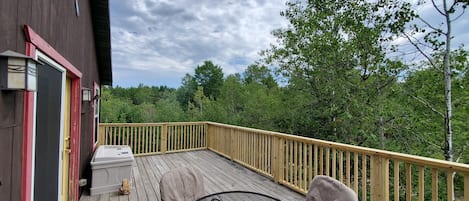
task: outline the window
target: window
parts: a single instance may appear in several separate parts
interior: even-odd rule
[[[98,141],[99,126],[100,108],[100,89],[99,87],[95,82],[94,87],[94,94],[93,103],[94,107],[93,120],[93,136],[94,142],[93,140],[94,145],[96,145]]]

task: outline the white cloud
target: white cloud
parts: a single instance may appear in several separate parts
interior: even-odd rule
[[[205,60],[211,60],[216,64],[221,65],[225,74],[230,74],[244,71],[247,66],[259,59],[258,52],[267,48],[271,43],[275,43],[275,39],[270,32],[275,29],[287,27],[287,21],[278,14],[285,9],[285,0],[174,0],[114,0],[110,1],[113,62],[115,85],[126,86],[134,86],[140,83],[151,85],[167,85],[171,87],[178,87],[185,73],[193,73],[194,68]],[[465,15],[456,22],[454,27],[455,37],[454,43],[467,43],[468,26],[469,22]],[[431,5],[425,5],[418,10],[421,15],[433,23],[438,23],[441,19],[432,8]],[[394,44],[406,44],[405,39],[394,40]]]
[[[166,76],[165,80],[171,80],[165,84],[176,88],[185,73],[193,73],[193,69],[198,65],[202,64],[204,60],[211,60],[222,67],[225,74],[241,72],[250,64],[259,59],[258,52],[267,48],[269,44],[275,42],[271,33],[273,29],[285,27],[287,23],[285,19],[278,14],[285,8],[285,0],[270,1],[265,0],[231,1],[199,0],[200,1],[186,0],[165,1],[161,0],[137,0],[131,1],[117,0],[111,2],[111,20],[112,42],[114,74],[115,85],[126,86],[137,85],[136,80],[149,85],[153,82],[145,79],[151,76],[136,74],[136,72]],[[130,77],[129,71],[134,77]]]

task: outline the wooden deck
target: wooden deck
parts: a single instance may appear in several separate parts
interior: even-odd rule
[[[285,187],[277,184],[269,179],[258,174],[212,152],[204,150],[205,151],[197,151],[158,155],[140,157],[136,157],[136,165],[133,169],[132,191],[130,195],[126,196],[120,196],[116,193],[111,193],[95,196],[89,196],[86,192],[79,201],[161,201],[160,197],[159,182],[162,175],[169,170],[177,167],[188,166],[195,167],[203,171],[206,194],[210,194],[218,192],[227,191],[240,190],[257,192],[269,195],[285,201],[289,201],[304,200],[304,196]]]

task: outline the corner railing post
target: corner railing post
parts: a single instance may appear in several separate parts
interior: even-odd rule
[[[275,182],[278,183],[283,180],[283,175],[284,163],[283,158],[284,160],[284,140],[282,137],[278,136],[274,136],[273,138],[272,147],[271,162],[272,160],[272,171],[273,177]]]
[[[205,145],[207,149],[211,148],[211,137],[212,139],[211,127],[210,123],[207,122],[206,124],[205,131]]]
[[[167,149],[167,124],[163,124],[162,127],[161,145],[161,153],[164,154],[166,153]]]
[[[469,201],[469,172],[466,172],[464,175],[464,201]]]
[[[381,156],[373,156],[371,157],[370,166],[370,182],[371,190],[370,188],[371,201],[389,201],[389,159],[385,158]]]
[[[104,139],[105,141],[105,135],[104,137],[106,127],[101,124],[99,124],[98,141],[98,145],[103,145],[105,144]]]

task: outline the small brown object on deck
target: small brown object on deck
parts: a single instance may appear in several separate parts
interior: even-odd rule
[[[130,193],[131,188],[130,185],[129,180],[126,178],[125,177],[122,181],[122,187],[120,189],[120,194],[125,195],[131,194]]]

